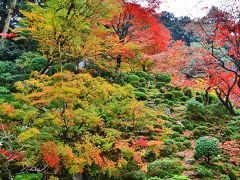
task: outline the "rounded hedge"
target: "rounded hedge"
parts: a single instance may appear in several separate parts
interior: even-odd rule
[[[159,73],[155,75],[155,78],[157,82],[161,82],[170,83],[172,79],[172,76],[169,74]]]
[[[38,71],[38,72],[42,70],[42,69],[46,67],[48,62],[46,58],[42,57],[36,57],[32,59],[31,64],[31,69],[34,71]]]
[[[171,101],[175,100],[175,95],[173,93],[167,92],[168,93],[164,93],[164,97],[169,100],[173,100]]]
[[[63,70],[70,71],[71,72],[75,72],[73,73],[77,72],[77,66],[74,64],[70,63],[66,63],[63,68]]]
[[[196,141],[195,152],[194,156],[196,160],[204,159],[205,162],[209,163],[212,158],[217,156],[221,151],[219,144],[220,144],[218,139],[210,136],[203,136],[205,137],[201,137]]]
[[[145,93],[137,91],[136,93],[135,91],[135,95],[138,100],[143,100],[143,101],[147,99],[147,95]]]
[[[155,87],[158,89],[159,89],[165,86],[167,84],[164,82],[157,82]]]
[[[193,89],[188,87],[184,88],[183,91],[184,95],[190,98],[192,98],[194,94]]]

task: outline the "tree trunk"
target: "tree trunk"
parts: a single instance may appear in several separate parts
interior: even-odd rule
[[[10,8],[9,8],[7,17],[5,21],[4,28],[3,26],[3,31],[1,32],[5,33],[8,33],[9,28],[12,16],[13,16],[13,13],[16,6],[17,0],[12,0],[12,2]]]
[[[116,61],[117,59],[116,66],[116,71],[119,71],[121,66],[122,58],[122,56],[120,55],[118,55]]]
[[[142,65],[142,71],[146,72],[146,65]]]

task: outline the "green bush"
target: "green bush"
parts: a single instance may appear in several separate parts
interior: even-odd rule
[[[207,136],[203,136],[205,137],[200,137],[196,142],[194,158],[198,160],[203,158],[205,161],[205,162],[209,163],[212,158],[218,155],[221,151],[221,149],[219,147],[219,140],[213,137]]]
[[[185,129],[192,130],[194,129],[194,125],[191,121],[187,120],[183,120],[180,122],[184,125]]]
[[[154,98],[154,103],[157,105],[161,103],[161,99],[157,98],[155,100]]]
[[[209,134],[209,128],[206,126],[197,126],[194,130],[193,132],[195,137],[198,138],[201,136],[204,136]]]
[[[173,126],[172,130],[173,128],[173,130],[178,132],[181,133],[184,131],[184,127],[181,125],[177,125]]]
[[[199,95],[195,97],[195,100],[201,103],[203,103],[203,97]]]
[[[180,99],[180,98],[184,97],[184,94],[180,91],[171,91],[173,92],[170,92],[174,94],[176,98]]]
[[[143,78],[148,81],[149,80],[153,79],[152,78],[151,75],[146,72],[142,71],[138,71],[140,72],[135,72],[133,73],[139,77],[139,78]]]
[[[38,174],[23,173],[21,174],[17,174],[14,179],[15,180],[25,180],[23,179],[28,180],[41,180],[43,176],[43,175],[38,173]]]
[[[38,71],[39,72],[44,68],[46,67],[48,62],[46,58],[42,57],[36,57],[32,59],[31,64],[31,69],[34,71]]]
[[[174,101],[175,99],[175,95],[173,93],[167,92],[168,93],[164,93],[164,96],[166,99]]]
[[[179,137],[179,133],[174,131],[171,135],[172,138],[176,138]]]
[[[202,177],[200,178],[209,177],[213,177],[213,174],[211,170],[203,166],[199,166],[197,169],[197,176]]]
[[[131,84],[135,82],[137,82],[141,79],[136,75],[130,75],[126,77],[126,81]]]
[[[125,174],[124,179],[135,180],[143,180],[147,178],[147,174],[145,172],[141,171],[133,171],[135,172],[130,172]]]
[[[175,175],[171,178],[167,180],[189,180],[189,178],[187,176],[183,175]]]
[[[136,93],[135,91],[135,95],[138,100],[142,100],[143,101],[147,99],[147,95],[145,93],[137,91]]]
[[[219,101],[219,100],[216,94],[210,93],[209,94],[209,103],[212,104],[220,102]]]
[[[189,99],[185,96],[184,96],[179,99],[184,102],[185,102]]]
[[[206,116],[207,111],[204,105],[201,103],[195,100],[190,100],[186,102],[186,112],[189,117],[194,120],[205,119],[205,114]]]
[[[194,95],[193,89],[188,87],[186,88],[184,88],[183,91],[184,95],[190,98],[192,98]]]
[[[63,68],[63,70],[64,70],[76,73],[77,71],[77,66],[75,64],[71,63],[66,63]]]
[[[146,94],[147,93],[147,89],[145,88],[138,88],[136,89],[140,92],[142,92]]]
[[[165,86],[167,84],[164,82],[157,82],[156,84],[156,88],[159,89]]]
[[[10,94],[10,93],[9,89],[5,88],[7,87],[0,86],[0,94]]]
[[[164,146],[160,153],[161,153],[161,156],[166,157],[168,157],[174,154],[178,149],[178,148],[175,143],[175,141],[171,139],[166,139],[168,140],[164,140]]]
[[[158,160],[149,164],[148,167],[148,174],[151,176],[155,176],[163,178],[170,178],[179,173],[182,172],[183,169],[180,162],[176,160],[164,159],[162,160]]]
[[[191,141],[187,140],[186,139],[183,143],[183,147],[184,146],[187,148],[191,148],[192,144]]]
[[[168,74],[159,73],[155,75],[155,76],[157,82],[161,82],[170,83],[172,79],[172,76],[169,74]]]
[[[147,86],[146,82],[141,82],[140,85],[142,87],[146,87]]]
[[[172,91],[176,88],[174,86],[170,84],[166,84],[166,86],[165,86],[168,91]]]

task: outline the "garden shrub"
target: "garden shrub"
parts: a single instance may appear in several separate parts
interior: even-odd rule
[[[189,180],[189,178],[187,176],[183,175],[175,175],[171,178],[167,180]]]
[[[172,79],[172,76],[169,74],[159,73],[155,75],[156,80],[157,82],[161,82],[170,83]]]
[[[185,102],[189,99],[185,96],[184,96],[179,99],[184,102]]]
[[[161,153],[161,156],[166,157],[168,157],[174,154],[178,149],[178,148],[175,143],[175,141],[171,139],[166,139],[168,140],[164,140],[164,144],[163,148],[160,153]]]
[[[195,100],[201,103],[203,103],[203,97],[199,95],[198,94],[195,98]]]
[[[208,133],[209,135],[209,128],[206,126],[198,126],[194,129],[193,133],[194,131],[194,136],[198,137],[207,135]]]
[[[138,100],[142,100],[143,101],[147,99],[147,95],[145,93],[137,91],[136,93],[135,91],[135,95]]]
[[[147,89],[145,88],[138,88],[136,89],[140,92],[142,92],[146,94],[147,93]]]
[[[184,94],[180,91],[171,91],[173,92],[170,92],[174,94],[176,98],[181,99],[179,98],[184,97]]]
[[[135,72],[133,73],[139,77],[139,78],[143,78],[148,81],[149,80],[153,79],[152,78],[151,75],[146,72],[142,71],[137,71],[139,72]]]
[[[164,82],[157,82],[156,84],[156,88],[159,89],[165,86],[167,84]]]
[[[174,101],[175,99],[175,95],[173,93],[167,92],[168,93],[164,93],[164,96],[166,99]]]
[[[205,114],[206,116],[207,111],[204,105],[201,103],[195,100],[190,100],[186,102],[186,112],[189,117],[194,120],[199,120],[203,119],[201,120],[205,119]]]
[[[148,174],[151,176],[155,176],[163,178],[170,178],[179,173],[183,170],[183,169],[180,162],[178,160],[170,159],[161,159],[163,160],[158,160],[149,164],[148,167]]]
[[[176,138],[179,137],[179,133],[174,131],[171,135],[172,138]]]
[[[124,179],[135,180],[143,180],[147,178],[147,174],[145,172],[141,171],[133,171],[135,172],[130,172],[125,174],[124,177]]]
[[[186,139],[183,143],[183,147],[184,146],[187,148],[191,148],[192,144],[191,141],[187,140]]]
[[[0,94],[10,94],[10,93],[9,89],[5,88],[7,87],[0,86]]]
[[[39,72],[44,68],[45,68],[48,62],[46,58],[42,57],[36,57],[32,59],[31,64],[31,69],[34,71],[38,71]]]
[[[183,120],[180,122],[184,125],[185,129],[189,130],[193,130],[194,129],[194,125],[191,121],[187,120]]]
[[[14,179],[15,180],[24,180],[22,179],[31,180],[41,180],[43,176],[43,175],[39,173],[37,174],[23,173],[21,174],[17,174]]]
[[[63,70],[64,70],[76,73],[77,71],[77,66],[75,64],[71,63],[66,63],[63,68]]]
[[[189,87],[187,87],[183,89],[183,91],[184,95],[190,98],[192,98],[194,94],[193,89]]]
[[[126,77],[126,81],[131,84],[135,82],[137,82],[141,79],[136,75],[130,75]]]
[[[216,138],[209,136],[203,136],[205,137],[200,137],[196,142],[195,150],[195,154],[194,155],[195,159],[199,160],[200,159],[204,159],[205,162],[209,163],[212,158],[218,155],[221,151],[220,147],[219,146],[219,140]]]
[[[184,127],[181,125],[177,125],[173,126],[172,130],[173,128],[173,130],[178,132],[181,133],[184,131]]]
[[[202,178],[209,177],[213,177],[213,174],[211,170],[203,166],[199,166],[197,169],[197,176],[201,177]]]
[[[216,94],[212,93],[209,93],[209,103],[212,104],[220,102],[219,101],[219,100]]]
[[[140,85],[142,87],[146,87],[146,85],[147,87],[146,82],[141,82]]]
[[[154,98],[154,103],[157,105],[161,103],[161,99],[157,98],[155,100]]]

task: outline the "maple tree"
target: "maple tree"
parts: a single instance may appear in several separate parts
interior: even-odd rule
[[[156,5],[155,1],[149,1],[149,6],[145,7],[141,6],[138,1],[130,2],[126,2],[123,0],[116,0],[121,9],[121,11],[114,14],[112,20],[105,23],[106,27],[111,29],[110,35],[113,37],[118,45],[118,49],[113,53],[116,58],[116,69],[119,70],[122,60],[125,56],[124,52],[127,48],[126,44],[130,43],[134,45],[140,49],[141,53],[148,55],[155,54],[166,50],[170,39],[170,34],[167,28],[164,27],[158,20],[155,13],[154,9],[153,9]]]

